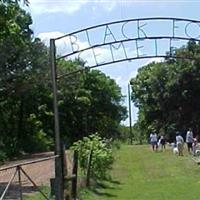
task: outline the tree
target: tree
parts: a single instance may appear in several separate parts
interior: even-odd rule
[[[8,0],[0,3],[0,27],[3,27],[0,31],[0,133],[0,145],[2,153],[2,157],[6,156],[11,157],[21,153],[30,153],[30,152],[47,150],[53,147],[54,132],[53,129],[53,108],[51,79],[48,58],[48,48],[38,39],[33,37],[32,31],[30,28],[32,21],[31,17],[25,10],[21,9],[18,3]],[[123,99],[120,89],[114,81],[101,72],[96,70],[88,71],[82,70],[82,72],[58,80],[58,88],[60,124],[62,138],[68,146],[73,142],[91,133],[98,131],[101,135],[109,137],[117,134],[119,123],[126,115],[126,109],[120,104]],[[79,69],[85,69],[85,63],[80,60],[69,61],[60,60],[57,64],[59,74],[67,73]]]
[[[37,133],[33,132],[34,128],[30,126],[29,117],[36,112],[38,108],[43,102],[40,101],[42,93],[38,92],[47,86],[44,79],[48,76],[49,72],[47,72],[48,62],[47,48],[41,43],[39,39],[33,39],[31,29],[29,28],[32,22],[30,15],[20,8],[20,6],[16,3],[11,1],[7,1],[0,4],[0,25],[2,28],[0,31],[0,46],[1,50],[0,55],[0,115],[1,148],[9,156],[13,156],[18,153],[23,152],[28,146],[31,151],[31,143],[27,144],[27,139],[31,141],[35,140],[34,142],[41,140],[42,131],[38,129]],[[40,132],[37,139],[33,137]],[[39,127],[35,123],[35,127]],[[30,136],[33,136],[32,140]]]
[[[89,134],[97,132],[102,136],[109,137],[116,137],[119,132],[118,128],[121,120],[125,119],[126,115],[126,109],[121,104],[123,97],[121,94],[121,91],[113,79],[111,79],[101,72],[97,70],[88,71],[87,68],[85,69],[84,63],[78,60],[74,61],[75,62],[62,60],[58,64],[58,69],[59,73],[65,73],[79,69],[83,68],[82,72],[72,76],[66,77],[60,80],[59,81],[59,106],[61,126],[61,130],[62,134],[66,141],[70,144],[75,141],[89,135]]]
[[[139,118],[138,122],[141,128],[147,135],[152,129],[156,129],[159,132],[165,132],[172,138],[176,130],[185,131],[189,127],[194,127],[195,132],[199,133],[199,118],[200,114],[199,109],[200,107],[198,102],[199,98],[198,94],[200,90],[199,84],[200,78],[199,80],[200,71],[199,67],[200,59],[199,55],[200,49],[200,45],[191,40],[189,43],[176,51],[177,57],[187,58],[189,57],[194,59],[168,59],[161,63],[152,63],[141,68],[138,72],[137,77],[132,79],[131,81],[133,93],[132,94],[132,98],[135,104],[139,109]]]

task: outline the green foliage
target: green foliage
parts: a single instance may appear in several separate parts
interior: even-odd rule
[[[132,91],[132,99],[139,110],[138,125],[141,131],[147,136],[154,129],[159,133],[166,133],[172,140],[176,129],[185,132],[191,126],[197,134],[200,132],[199,123],[200,125],[200,106],[199,102],[200,82],[200,70],[199,66],[200,60],[200,45],[192,41],[185,46],[175,51],[178,57],[186,58],[189,57],[194,59],[168,59],[160,63],[151,63],[139,69],[136,78],[131,79]]]
[[[29,153],[37,151],[43,151],[51,149],[54,138],[53,109],[52,104],[53,100],[51,80],[49,65],[49,57],[48,53],[49,49],[37,38],[33,38],[33,33],[30,27],[32,20],[30,14],[21,8],[19,1],[3,0],[0,4],[0,81],[0,135],[2,158],[7,157],[12,157],[24,153]],[[98,131],[101,136],[112,137],[117,137],[119,132],[118,129],[120,121],[126,117],[126,111],[125,107],[121,105],[123,98],[121,94],[121,90],[114,80],[97,70],[85,70],[85,63],[81,60],[76,59],[73,61],[59,60],[57,64],[57,69],[58,75],[73,72],[76,70],[82,70],[82,72],[64,77],[58,81],[58,99],[60,126],[62,140],[69,146],[75,141]]]
[[[141,144],[146,143],[146,137],[142,131],[141,132],[139,125],[138,127],[138,123],[137,123],[133,125],[131,131],[130,130],[130,126],[125,126],[121,125],[119,131],[120,133],[119,140],[124,143],[130,144],[131,140],[131,136],[132,138],[133,145],[134,144]]]
[[[119,130],[119,134],[118,138],[121,142],[125,143],[126,142],[130,142],[130,136],[131,138],[130,131],[130,127],[122,125],[120,125]]]
[[[84,137],[83,140],[80,140],[74,143],[71,149],[78,151],[79,155],[79,161],[81,169],[86,173],[87,168],[88,166],[88,162],[89,156],[91,152],[92,150],[92,152],[91,173],[92,177],[98,179],[102,179],[106,178],[108,174],[107,173],[110,168],[111,170],[111,166],[113,162],[112,148],[111,147],[107,142],[106,140],[101,138],[98,134],[93,134],[86,137]]]
[[[39,152],[43,151],[50,150],[49,148],[53,145],[53,143],[52,139],[47,136],[43,129],[43,125],[41,121],[37,118],[35,114],[30,114],[29,118],[27,118],[27,122],[28,130],[32,130],[28,133],[27,133],[24,139],[24,141],[26,141],[23,146],[25,148],[23,148],[25,152],[33,153],[34,152]]]
[[[34,151],[34,149],[47,150],[52,140],[45,136],[50,132],[48,127],[50,124],[46,113],[39,112],[38,107],[45,103],[47,106],[51,102],[49,86],[48,85],[48,81],[45,81],[49,74],[48,70],[48,59],[47,48],[43,45],[39,39],[32,39],[32,31],[30,27],[32,20],[29,14],[18,5],[17,1],[5,1],[0,4],[0,27],[3,27],[0,31],[0,49],[1,47],[0,56],[0,130],[1,134],[0,137],[2,150],[7,157],[12,157],[25,151],[26,152]],[[29,117],[34,114],[37,119],[35,123],[30,124]],[[43,128],[38,128],[38,123],[42,123]],[[47,107],[47,112],[50,110]]]
[[[102,136],[107,138],[119,136],[119,125],[121,120],[125,119],[126,115],[126,111],[125,107],[121,105],[123,98],[121,90],[114,80],[104,74],[98,70],[94,70],[86,71],[84,70],[80,73],[71,75],[66,77],[59,81],[58,88],[59,86],[59,109],[62,113],[60,114],[61,128],[61,133],[64,140],[67,144],[69,146],[75,141],[91,134],[97,132]],[[79,69],[84,69],[84,64],[80,60],[70,61],[61,60],[57,63],[59,74],[68,73]]]
[[[2,150],[0,150],[0,164],[4,162],[3,161],[6,159],[6,153]]]

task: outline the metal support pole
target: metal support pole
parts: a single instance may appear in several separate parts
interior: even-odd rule
[[[21,175],[20,166],[17,166],[18,176],[19,188],[20,196],[20,200],[23,200],[22,188]]]
[[[129,109],[129,120],[130,134],[130,143],[133,144],[132,128],[132,118],[131,105],[131,101],[130,88],[130,84],[128,84],[128,95]]]
[[[55,141],[55,155],[58,155],[55,160],[55,173],[56,185],[55,192],[56,200],[63,200],[64,198],[64,185],[63,168],[62,163],[63,165],[62,158],[62,152],[60,138],[59,119],[58,107],[57,88],[57,81],[56,62],[56,56],[55,41],[56,40],[52,39],[50,41],[50,62],[52,75],[53,93],[53,99],[54,115]]]

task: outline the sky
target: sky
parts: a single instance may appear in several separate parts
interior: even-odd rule
[[[28,10],[31,14],[33,21],[32,29],[33,29],[35,37],[40,37],[42,41],[48,44],[50,38],[54,38],[88,27],[110,22],[127,19],[145,18],[152,17],[173,17],[200,20],[200,16],[199,12],[200,8],[200,0],[159,0],[29,0],[30,4]],[[126,96],[129,94],[127,90],[130,79],[136,76],[138,68],[142,67],[152,61],[160,62],[161,58],[155,58],[153,59],[148,59],[129,61],[104,66],[99,68],[102,71],[112,78],[116,80],[116,81],[122,89],[122,94]],[[167,32],[167,28],[164,24],[156,27],[150,27],[151,31],[160,31]],[[132,103],[132,124],[137,120],[137,107],[136,109]],[[100,32],[92,36],[94,39],[98,38],[105,39],[105,29],[104,32],[98,31]],[[102,49],[98,49],[105,58],[108,53],[106,48]],[[107,39],[109,40],[113,37],[107,29]],[[79,40],[80,46],[84,47],[86,45],[84,41]],[[198,33],[199,27],[189,27]],[[124,105],[128,106],[127,98],[125,98]],[[129,123],[128,118],[124,123],[128,125]],[[130,50],[130,46],[128,46],[126,50]],[[117,56],[120,56],[121,52],[118,52]],[[91,57],[88,54],[87,57]]]

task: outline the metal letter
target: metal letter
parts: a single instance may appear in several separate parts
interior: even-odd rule
[[[102,62],[98,63],[97,59],[97,55],[98,56],[102,54],[96,54],[95,49],[93,47],[92,50],[94,58],[96,65],[97,66],[102,64],[106,62]]]
[[[121,28],[122,36],[123,34],[124,38],[128,39],[132,39],[130,38],[129,37],[125,35],[124,30],[125,25],[129,23],[130,22],[127,22],[123,23],[123,24]]]
[[[79,51],[79,46],[77,42],[78,39],[77,36],[73,35],[71,35],[69,37],[71,45],[72,51],[73,53]],[[73,42],[72,40],[72,36],[73,36],[74,40]],[[76,47],[76,48],[75,49],[75,47]]]
[[[147,35],[143,29],[141,28],[143,27],[148,24],[145,24],[147,23],[140,25],[139,20],[137,22],[137,28],[138,38],[142,38],[140,37],[140,33],[141,31],[145,38],[146,36],[147,38]]]
[[[172,37],[175,37],[175,29],[178,28],[179,28],[179,27],[175,25],[175,21],[177,20],[173,20],[173,33]]]
[[[198,39],[200,37],[200,33],[197,37],[192,37],[188,32],[188,30],[187,30],[190,25],[193,24],[197,24],[200,31],[200,27],[199,23],[189,22],[191,23],[188,23],[185,27],[185,34],[190,38],[194,39]]]
[[[140,57],[139,53],[139,49],[143,48],[145,46],[138,46],[138,41],[140,40],[136,40],[136,47],[137,57]],[[140,56],[145,56],[145,54],[143,54]]]
[[[110,44],[110,49],[113,60],[114,62],[113,49],[117,50],[121,49],[119,48],[122,47],[126,60],[128,58],[127,55],[126,50],[124,46],[123,42],[120,42],[117,47],[113,44]]]
[[[111,35],[114,41],[117,41],[115,37],[114,36],[114,35],[111,31],[108,25],[106,25],[105,33],[104,38],[104,43],[105,45],[107,36]],[[107,32],[108,30],[108,34]]]
[[[92,46],[91,43],[89,36],[89,34],[87,30],[86,29],[86,34],[89,46],[90,48]]]

